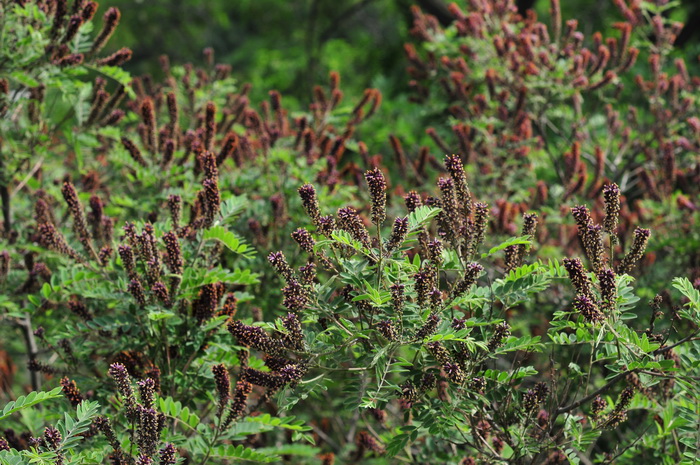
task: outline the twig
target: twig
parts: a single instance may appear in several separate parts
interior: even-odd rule
[[[35,360],[38,353],[38,350],[32,327],[31,319],[29,314],[25,313],[24,317],[18,321],[19,326],[22,328],[28,354],[30,360]],[[30,378],[33,391],[39,391],[41,387],[41,381],[38,371],[29,370]]]
[[[673,344],[669,346],[663,347],[656,350],[652,353],[655,355],[671,350],[676,347],[692,339],[697,335],[700,333],[700,329],[699,329],[684,338]]]
[[[4,185],[0,185],[0,198],[2,202],[3,220],[4,218],[3,227],[4,231],[7,237],[10,237],[10,232],[12,229],[12,219],[10,199],[9,191],[8,186]]]
[[[611,387],[620,379],[638,370],[627,370],[618,374],[614,377],[606,384],[589,395],[583,398],[578,401],[572,403],[567,406],[561,407],[556,410],[556,415],[568,412],[593,399],[598,395]]]
[[[19,192],[41,167],[43,163],[43,158],[36,163],[32,169],[27,175],[15,188],[10,195],[10,197],[14,197]]]

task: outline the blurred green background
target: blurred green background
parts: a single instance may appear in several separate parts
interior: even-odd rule
[[[134,52],[134,59],[125,67],[134,74],[152,73],[159,76],[158,56],[168,54],[172,63],[202,63],[202,50],[208,46],[214,48],[216,62],[230,64],[237,79],[253,84],[253,101],[265,97],[270,89],[280,90],[286,98],[307,102],[314,84],[325,83],[330,70],[340,71],[343,81],[343,89],[348,97],[356,97],[368,86],[377,87],[385,94],[385,100],[407,92],[403,44],[411,39],[409,32],[412,21],[410,6],[417,3],[423,11],[435,14],[444,22],[449,20],[446,0],[212,0],[205,2],[197,0],[108,0],[102,6],[118,6],[122,12],[122,23],[110,44],[115,48],[128,45]],[[598,30],[604,31],[622,18],[611,0],[562,0],[563,19],[578,18],[580,30],[587,35]],[[689,24],[680,38],[686,54],[695,54],[699,33],[700,3],[696,0],[683,0],[673,11],[673,19]],[[549,0],[518,0],[517,5],[523,11],[532,7],[540,17],[548,17]],[[457,1],[465,9],[467,1]]]

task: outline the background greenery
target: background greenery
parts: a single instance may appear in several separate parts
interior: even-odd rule
[[[572,83],[568,38],[553,43],[541,38],[536,52],[552,53],[557,65],[537,74],[498,58],[493,41],[503,35],[500,21],[518,32],[532,26],[500,11],[473,37],[457,31],[463,19],[441,29],[410,10],[410,1],[116,2],[104,5],[60,56],[68,51],[85,53],[85,62],[73,66],[50,56],[61,35],[54,32],[45,2],[3,2],[1,192],[11,194],[13,225],[4,224],[0,244],[3,401],[9,401],[0,418],[26,436],[12,441],[17,452],[0,451],[0,462],[100,464],[108,454],[155,455],[144,445],[145,421],[135,421],[128,390],[134,380],[157,379],[157,397],[139,387],[139,410],[155,403],[164,427],[158,437],[193,463],[264,462],[331,463],[319,454],[334,451],[339,463],[394,463],[394,460],[470,464],[472,456],[484,462],[576,463],[584,459],[606,464],[614,457],[632,464],[641,460],[690,463],[697,451],[700,129],[693,128],[700,80],[686,79],[673,58],[684,57],[692,77],[697,75],[696,38],[681,34],[683,46],[656,41],[651,23],[638,19],[631,44],[643,50],[633,69],[624,71],[616,64],[589,73],[593,82],[609,68],[621,72],[613,84],[594,89]],[[601,221],[603,183],[618,182],[624,193],[619,231],[606,233],[609,249],[580,239],[589,225],[578,222],[578,233],[570,207],[585,203],[592,209],[592,221]],[[617,38],[622,17],[611,2],[565,1],[563,19],[576,18],[589,48],[595,31]],[[637,247],[639,270],[623,269],[611,285],[605,274],[590,273],[594,289],[584,293],[564,265],[564,258],[583,256],[581,242],[591,267],[607,255],[609,267]],[[237,380],[253,379],[250,414],[227,430],[215,403],[228,404],[216,366]],[[659,1],[642,5],[670,31],[673,21],[695,22],[694,4]],[[102,16],[111,5],[122,11],[121,25],[104,52],[90,52]],[[389,222],[370,226],[369,216],[384,202],[382,183],[388,183],[388,219],[407,215],[410,232],[405,243]],[[336,231],[324,230],[296,189],[313,182],[323,215],[338,212]],[[592,297],[607,309],[603,324],[584,318],[571,302]],[[603,395],[608,414],[600,416],[586,402],[576,404],[575,385]],[[175,234],[179,239],[185,271],[159,265]],[[128,95],[118,109],[119,122],[101,114],[104,93]],[[461,123],[476,127],[474,150],[462,150],[453,132]],[[128,45],[134,58],[122,68],[106,65],[101,58]],[[459,153],[468,160],[465,177],[442,163],[445,153]],[[309,229],[318,245],[299,248],[289,236],[301,226]],[[488,202],[490,214],[473,212],[461,183],[467,179],[476,200]],[[408,189],[417,189],[429,206],[414,210],[401,199]],[[634,227],[653,230],[647,253],[632,239]],[[625,163],[595,163],[597,141]],[[407,71],[404,43],[416,47],[419,76]],[[183,201],[183,222],[169,212],[171,194]],[[131,245],[138,264],[130,270],[118,246]],[[541,216],[537,229],[523,226],[523,213],[535,211]],[[406,282],[406,306],[390,291],[395,282]],[[424,0],[421,8],[443,16],[445,4]],[[548,1],[531,4],[549,27]],[[232,135],[248,142],[227,154],[224,148]],[[119,433],[112,442],[100,414],[107,415]],[[485,274],[467,279],[471,261],[480,262]],[[107,369],[114,362],[126,364],[125,380]],[[572,97],[585,95],[582,114],[573,113]],[[286,316],[288,310],[299,314],[303,328],[299,332]],[[649,58],[657,52],[664,57],[659,70],[651,70]],[[47,236],[48,225],[78,253]],[[635,75],[659,92],[638,92]],[[64,437],[60,447],[51,447],[52,426]],[[421,39],[410,33],[415,23],[431,31]],[[497,74],[496,90],[487,89],[487,70]],[[513,46],[509,57],[521,60],[528,49]],[[158,65],[160,55],[169,55],[170,74]],[[626,116],[633,104],[643,116],[637,121]],[[177,99],[179,114],[166,104],[166,94]],[[378,167],[368,191],[365,170]],[[465,59],[472,73],[452,73]],[[528,87],[528,99],[517,102],[517,89]],[[44,393],[19,397],[30,385]],[[656,184],[656,191],[641,181],[645,172]],[[318,279],[303,264],[316,261]],[[540,124],[536,137],[523,121]],[[232,65],[232,77],[213,64]],[[623,384],[635,384],[638,394],[622,390]],[[65,399],[52,389],[62,380]],[[527,157],[513,156],[517,148],[529,150]],[[80,215],[87,214],[93,242]],[[628,409],[631,420],[615,428]],[[469,320],[450,322],[458,311]],[[432,132],[445,140],[447,148],[435,142]],[[134,290],[139,278],[146,296]],[[417,100],[416,89],[431,93]]]

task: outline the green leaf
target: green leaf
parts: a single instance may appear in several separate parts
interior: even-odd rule
[[[251,258],[255,255],[255,251],[245,244],[243,240],[238,238],[233,232],[229,231],[224,227],[220,225],[217,225],[205,231],[203,235],[203,240],[217,240],[220,242],[233,252],[243,255],[247,258]]]
[[[365,255],[370,255],[370,251],[362,245],[362,243],[354,239],[347,231],[339,230],[334,230],[331,235],[332,239],[343,245],[350,247],[361,253]]]
[[[48,300],[50,295],[52,291],[51,285],[48,283],[44,283],[41,289],[41,292],[45,299]]]
[[[320,452],[319,448],[311,446],[307,444],[286,444],[281,446],[261,448],[257,448],[256,452],[264,454],[293,455],[311,457],[316,455]]]
[[[46,400],[61,397],[61,387],[58,387],[50,391],[33,392],[25,396],[21,396],[17,399],[6,404],[0,415],[0,420],[8,417],[18,411],[30,407]]]
[[[506,241],[490,249],[487,253],[483,253],[480,258],[485,258],[498,252],[510,246],[515,245],[530,245],[531,243],[530,236],[526,235],[526,236],[517,237],[513,237]]]
[[[155,321],[172,318],[176,316],[173,312],[167,311],[152,311],[154,312],[149,312],[148,315],[149,320]]]
[[[178,420],[194,429],[195,429],[200,422],[200,418],[187,407],[182,408],[182,403],[178,401],[174,401],[171,397],[162,397],[158,399],[160,409],[165,415]]]
[[[412,232],[421,229],[429,224],[433,218],[434,218],[443,210],[435,207],[423,206],[419,207],[413,212],[409,214],[409,232]]]
[[[220,457],[228,459],[226,460],[238,459],[256,462],[260,462],[267,463],[279,461],[279,456],[271,453],[263,453],[240,445],[236,446],[232,445],[224,445],[212,449],[211,454],[214,457]]]
[[[683,316],[689,319],[697,318],[700,314],[700,293],[687,278],[682,278],[678,277],[673,279],[673,287],[680,291],[689,301],[685,305],[685,307],[693,311],[694,315],[687,311],[682,312]]]
[[[296,420],[293,416],[284,418],[274,417],[268,414],[245,418],[249,422],[260,423],[271,426],[298,431],[308,431],[312,428],[305,426],[303,420]]]

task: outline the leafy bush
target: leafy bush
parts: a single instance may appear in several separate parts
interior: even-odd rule
[[[423,128],[407,117],[391,137],[394,159],[370,154],[370,142],[386,131],[379,90],[367,89],[359,100],[345,103],[338,73],[331,73],[328,86],[315,86],[308,109],[291,104],[273,89],[262,102],[206,49],[204,66],[178,65],[161,56],[162,81],[147,75],[133,78],[119,67],[131,54],[125,49],[103,59],[96,56],[121,18],[116,8],[107,8],[100,31],[93,35],[94,1],[2,2],[0,183],[3,207],[0,277],[1,334],[0,383],[3,400],[0,464],[146,464],[262,462],[317,463],[692,463],[697,456],[699,316],[697,233],[686,213],[697,211],[696,81],[678,60],[674,76],[665,75],[675,26],[664,20],[668,5],[617,3],[625,15],[619,42],[593,35],[591,53],[572,21],[561,27],[555,0],[551,32],[533,16],[517,17],[510,1],[473,1],[467,12],[452,4],[455,22],[446,29],[414,8],[416,35],[425,42],[421,50],[407,48],[427,134],[448,154],[450,131],[456,138],[443,166],[426,146],[415,159],[400,141],[419,141]],[[637,56],[647,52],[652,72],[636,79],[643,92],[625,90]],[[389,104],[389,112],[402,108],[402,97]]]

